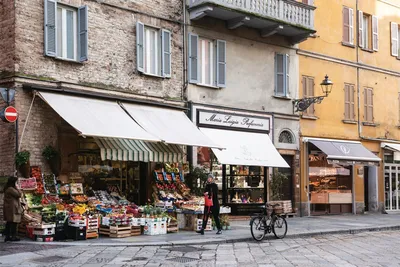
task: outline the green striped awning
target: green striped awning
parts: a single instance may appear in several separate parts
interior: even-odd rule
[[[181,146],[172,144],[167,144],[159,142],[148,142],[137,140],[110,138],[94,138],[100,148],[101,156],[101,160],[126,161],[157,162],[180,162],[185,161],[184,157],[184,153]]]

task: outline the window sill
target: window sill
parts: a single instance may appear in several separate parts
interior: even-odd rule
[[[373,53],[375,52],[371,49],[369,49],[361,48],[361,50],[366,52]]]
[[[58,61],[70,62],[71,63],[82,64],[84,63],[76,60],[73,60],[69,59],[58,57],[51,57]]]
[[[342,45],[345,46],[353,48],[355,48],[355,45],[349,43],[343,42],[342,41]]]
[[[302,119],[315,120],[319,119],[317,116],[313,115],[302,115],[301,117]]]
[[[273,97],[278,99],[285,100],[292,100],[290,97],[286,96],[273,95]]]
[[[199,86],[208,88],[217,89],[221,89],[221,87],[217,87],[217,86],[210,85],[199,83],[193,83]]]
[[[167,78],[171,78],[169,77],[158,75],[153,74],[139,71],[139,73],[141,73],[143,75],[149,76],[157,78],[163,78],[161,79]]]
[[[357,121],[351,120],[342,120],[343,123],[348,124],[357,124]]]
[[[375,127],[379,126],[379,124],[372,122],[362,122],[362,125],[365,126]]]

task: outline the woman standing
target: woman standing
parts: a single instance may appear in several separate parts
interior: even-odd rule
[[[202,229],[196,232],[204,235],[204,230],[206,227],[210,212],[211,212],[214,218],[215,223],[218,230],[216,234],[221,234],[221,227],[219,217],[220,210],[220,206],[218,200],[218,187],[216,183],[214,181],[214,176],[211,174],[209,174],[207,180],[207,185],[206,185],[204,194],[205,198],[205,203],[203,220]]]
[[[5,242],[10,241],[21,241],[17,236],[17,225],[21,222],[22,212],[22,207],[20,201],[21,196],[22,196],[21,192],[17,189],[16,185],[17,179],[16,177],[9,177],[4,189],[4,220],[6,221],[5,234]]]

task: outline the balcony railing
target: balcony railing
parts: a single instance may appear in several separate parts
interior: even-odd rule
[[[292,0],[189,0],[189,8],[193,8],[207,4],[211,4],[242,12],[269,19],[277,20],[311,30],[314,30],[314,13],[315,7]]]

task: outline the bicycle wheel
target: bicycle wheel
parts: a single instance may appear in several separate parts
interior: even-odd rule
[[[264,221],[262,216],[257,216],[259,217],[253,217],[250,224],[251,226],[251,233],[254,240],[259,241],[263,240],[263,239],[265,236],[265,221]]]
[[[287,224],[286,219],[280,216],[276,215],[275,214],[272,225],[272,230],[276,238],[281,239],[285,237],[287,232]]]

